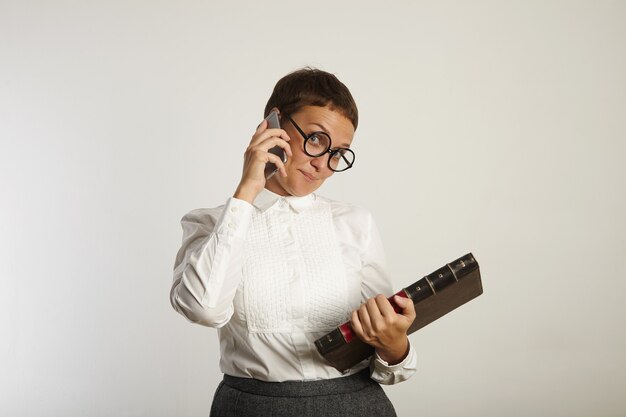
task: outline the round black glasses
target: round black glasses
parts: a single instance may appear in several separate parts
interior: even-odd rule
[[[320,131],[313,132],[307,135],[288,114],[283,114],[297,130],[304,140],[304,151],[308,156],[315,157],[319,157],[329,152],[328,167],[335,172],[342,172],[352,167],[355,159],[355,154],[350,148],[335,148],[331,149],[331,138],[326,132]]]

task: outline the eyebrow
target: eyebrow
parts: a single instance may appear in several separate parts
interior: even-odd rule
[[[315,122],[312,122],[311,125],[319,127],[322,131],[330,136],[329,132],[328,134],[328,129],[323,125],[319,123]],[[343,143],[340,147],[349,148],[350,146],[351,145],[347,143]]]

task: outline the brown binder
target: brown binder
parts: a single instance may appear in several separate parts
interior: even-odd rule
[[[409,335],[483,293],[479,266],[473,255],[469,253],[437,270],[395,294],[410,299],[414,302],[416,313],[416,318],[407,332]],[[356,337],[349,322],[341,325],[315,342],[318,351],[337,369],[343,372],[374,353],[374,349]],[[389,300],[396,311],[400,310],[391,296]]]

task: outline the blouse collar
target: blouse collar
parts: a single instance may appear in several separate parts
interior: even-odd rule
[[[273,192],[263,188],[254,201],[253,205],[264,212],[276,204],[288,204],[294,211],[299,212],[310,207],[316,199],[316,195],[313,193],[301,197],[293,196],[281,196]]]

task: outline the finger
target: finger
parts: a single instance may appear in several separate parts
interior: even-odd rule
[[[377,302],[376,297],[367,300],[366,305],[367,310],[371,321],[372,323],[376,322],[379,323],[382,319],[382,315],[378,306]]]
[[[352,312],[351,317],[351,325],[355,333],[360,339],[364,339],[364,333],[358,314],[357,310],[356,310]]]
[[[379,308],[377,300],[375,299],[379,296],[371,298],[367,301],[367,309],[370,316],[372,327],[374,331],[378,332],[385,329],[387,325],[386,319],[383,316]],[[380,297],[385,298],[381,294]]]
[[[244,154],[244,158],[247,164],[254,163],[265,163],[269,162],[269,158],[276,157],[281,159],[281,156],[279,156],[273,152],[270,152],[273,148],[277,146],[281,148],[286,145],[283,141],[279,139],[276,141],[281,141],[282,143],[278,143],[272,144],[271,142],[268,146],[260,147],[256,147],[248,148]]]
[[[255,133],[251,139],[250,146],[256,146],[266,140],[273,137],[277,138],[281,138],[285,141],[290,141],[290,137],[288,135],[284,130],[280,129],[265,129],[265,130]]]
[[[274,139],[277,141],[275,145],[279,146],[286,152],[287,156],[292,157],[293,155],[291,148],[291,147],[288,142],[284,141],[281,137],[280,139]]]
[[[291,140],[289,135],[288,135],[286,131],[280,128],[270,128],[265,131],[273,136],[280,137],[287,141]]]
[[[267,152],[274,147],[277,146],[281,147],[287,154],[289,156],[293,156],[290,145],[286,141],[281,138],[271,137],[262,142],[255,145],[252,145],[248,148],[252,151],[256,151],[258,149],[262,150],[263,152]]]
[[[287,177],[287,172],[284,164],[281,158],[273,154],[269,153],[267,153],[268,157],[268,162],[274,163],[283,177]]]
[[[403,297],[397,295],[394,296],[394,300],[401,309],[401,314],[407,317],[415,317],[415,307],[413,302],[411,299]]]
[[[403,311],[410,308],[413,304],[412,300],[408,298],[397,295],[394,295],[394,300],[396,303]]]
[[[265,169],[266,164],[272,162],[285,178],[287,174],[286,168],[282,160],[282,158],[273,153],[269,152],[268,150],[259,147],[255,148],[248,148],[244,156],[244,172],[254,172],[260,175]],[[286,146],[285,142],[280,139],[276,139],[281,142]]]
[[[370,336],[374,333],[372,326],[371,320],[365,303],[357,310],[358,317],[362,325],[363,331],[365,335]]]
[[[285,140],[286,141],[290,141],[290,137],[285,130],[277,128],[271,128],[265,130],[261,132],[260,136],[265,137],[279,137]]]
[[[280,152],[274,152],[272,148],[278,147],[285,153],[287,157],[292,157],[293,155],[291,148],[284,140],[275,138],[276,139],[268,140],[267,142],[254,147],[249,147],[246,151],[244,157],[247,160],[254,160],[258,162],[266,163],[268,160],[268,154],[279,155],[279,158],[284,159]]]
[[[383,317],[388,318],[393,317],[397,314],[396,313],[393,307],[389,301],[386,297],[382,295],[379,295],[375,297],[376,302],[381,313]]]
[[[256,133],[259,133],[263,131],[267,128],[268,123],[267,119],[265,119],[257,126],[256,131]]]

